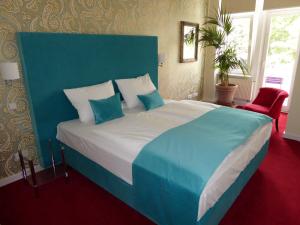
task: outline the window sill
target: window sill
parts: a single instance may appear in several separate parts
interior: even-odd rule
[[[253,77],[251,75],[247,75],[237,74],[229,74],[229,78],[244,79],[250,79]]]

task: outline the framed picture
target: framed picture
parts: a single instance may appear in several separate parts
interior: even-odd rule
[[[181,21],[180,26],[181,26],[180,31],[180,63],[194,62],[197,61],[198,53],[198,36],[199,24],[189,22]]]

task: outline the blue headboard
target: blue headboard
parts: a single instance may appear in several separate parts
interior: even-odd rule
[[[77,34],[55,33],[35,33],[19,32],[17,36],[23,70],[25,84],[31,113],[31,117],[41,164],[46,167],[50,165],[50,157],[48,149],[48,139],[56,140],[56,127],[59,122],[70,120],[78,117],[76,110],[71,105],[63,93],[63,89],[72,88],[96,84],[115,79],[136,77],[144,74],[148,72],[154,84],[158,86],[157,37],[149,36],[104,35]],[[57,150],[57,143],[54,144]]]

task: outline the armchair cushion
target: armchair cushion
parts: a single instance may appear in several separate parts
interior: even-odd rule
[[[250,111],[252,111],[264,114],[268,114],[269,110],[269,108],[261,105],[254,104],[248,103],[250,104],[247,104],[242,108]]]

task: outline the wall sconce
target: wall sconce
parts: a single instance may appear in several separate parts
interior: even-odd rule
[[[2,77],[6,84],[7,85],[11,86],[12,84],[12,80],[15,80],[20,78],[19,70],[18,68],[18,64],[15,62],[2,62],[4,63],[0,63],[0,73],[2,76]]]
[[[159,55],[158,53],[158,66],[162,67],[166,60],[166,55],[164,53],[160,53]]]

